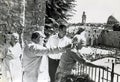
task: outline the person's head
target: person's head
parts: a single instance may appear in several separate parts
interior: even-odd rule
[[[13,45],[17,43],[19,40],[19,35],[17,33],[13,33],[11,36],[11,42]]]
[[[63,38],[66,34],[66,28],[68,28],[64,25],[60,25],[59,28],[59,34],[58,32],[59,38]]]
[[[76,34],[80,34],[85,30],[83,28],[79,28],[79,29]]]
[[[83,42],[78,40],[78,37],[73,37],[72,41],[73,47],[74,48],[78,49],[77,50],[82,48],[83,47],[82,43],[83,45]]]
[[[42,44],[43,45],[44,40],[45,36],[44,33],[43,33],[40,31],[34,31],[36,32],[32,33],[31,39],[34,43],[38,44]]]

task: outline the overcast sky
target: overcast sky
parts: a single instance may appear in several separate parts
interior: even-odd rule
[[[67,22],[76,23],[81,22],[82,19],[81,19],[83,11],[85,11],[87,16],[87,18],[86,22],[99,23],[106,23],[108,17],[111,15],[115,16],[119,21],[120,19],[120,0],[76,0],[76,4],[77,4],[75,8],[74,8],[76,11],[73,17]]]

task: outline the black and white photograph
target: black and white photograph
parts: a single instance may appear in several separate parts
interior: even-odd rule
[[[120,82],[120,8],[120,0],[0,0],[0,82]]]

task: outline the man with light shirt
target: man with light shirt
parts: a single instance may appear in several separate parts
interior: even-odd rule
[[[59,28],[59,33],[55,35],[50,36],[47,43],[46,42],[46,47],[50,49],[56,48],[58,48],[56,47],[61,48],[70,44],[71,44],[71,39],[70,39],[64,35],[66,35],[66,28],[68,28],[64,25],[60,25]],[[49,73],[51,82],[54,82],[55,80],[55,76],[56,70],[59,64],[59,61],[61,57],[62,53],[57,53],[59,54],[56,54],[52,55],[54,54],[50,55],[50,53],[48,58],[49,60]]]
[[[47,73],[48,70],[45,71],[47,72],[44,72],[41,68],[41,64],[43,56],[50,54],[58,53],[63,52],[67,49],[67,47],[63,47],[60,49],[56,48],[52,49],[47,49],[47,48],[43,46],[43,41],[45,37],[45,35],[40,31],[35,31],[33,34],[32,32],[31,40],[33,41],[24,47],[23,56],[23,63],[22,61],[23,69],[23,82],[45,82],[43,81],[45,77],[46,78],[47,78],[47,75],[45,73]],[[45,76],[43,75],[45,74]]]

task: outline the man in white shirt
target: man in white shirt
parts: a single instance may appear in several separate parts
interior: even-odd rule
[[[40,67],[41,67],[41,63],[43,55],[53,54],[55,53],[64,52],[66,49],[66,47],[63,48],[63,46],[61,49],[55,48],[51,50],[52,49],[48,49],[43,46],[43,41],[45,36],[42,32],[38,31],[36,31],[33,33],[32,34],[31,38],[32,42],[25,46],[23,53],[23,63],[22,61],[23,67],[23,82],[36,82],[40,81],[38,82],[44,82],[40,79],[43,77],[41,73],[42,73],[42,71]],[[48,71],[47,69],[46,71]],[[44,77],[46,77],[45,75]]]
[[[60,48],[68,45],[71,44],[71,39],[70,39],[64,35],[66,35],[66,26],[64,25],[60,25],[59,28],[59,33],[55,35],[50,36],[47,43],[46,42],[46,47],[50,49],[57,48],[57,47]],[[54,54],[50,55],[50,53],[48,58],[49,60],[49,73],[51,82],[54,82],[55,80],[55,75],[58,65],[59,65],[59,61],[61,57],[62,53],[57,53],[59,54],[56,54],[52,55]]]

